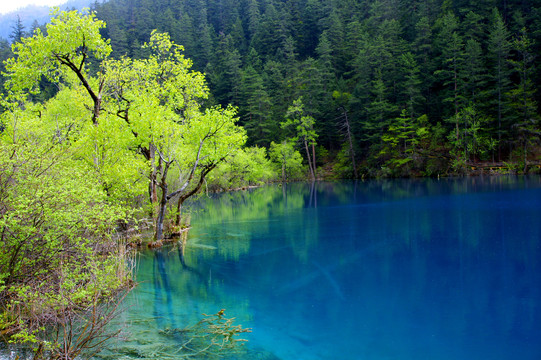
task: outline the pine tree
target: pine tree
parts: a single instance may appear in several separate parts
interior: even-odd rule
[[[460,76],[464,67],[464,47],[463,40],[458,31],[459,26],[458,19],[451,13],[447,13],[438,24],[440,29],[438,37],[441,54],[439,60],[439,69],[435,71],[435,75],[440,77],[444,88],[443,93],[443,103],[451,104],[453,110],[452,114],[448,114],[451,119],[454,119],[455,125],[455,141],[458,145],[460,133],[460,127],[458,114],[464,101],[463,87],[464,85],[463,78]]]
[[[324,17],[322,0],[307,0],[304,8],[302,25],[300,31],[299,51],[305,56],[314,56],[315,49],[318,43],[318,37],[321,32],[320,20]]]
[[[248,0],[248,6],[247,13],[248,21],[247,19],[248,25],[248,31],[249,39],[252,39],[257,32],[259,28],[261,20],[261,16],[257,0]]]
[[[423,112],[429,116],[436,112],[438,105],[435,104],[436,96],[434,96],[433,85],[435,81],[434,72],[436,69],[436,65],[434,53],[435,51],[433,44],[433,35],[432,26],[428,17],[426,16],[422,16],[417,23],[415,27],[416,31],[416,36],[413,42],[413,52],[416,56],[417,63],[419,64],[419,77],[421,81],[420,90],[421,88],[421,94],[425,99]]]
[[[492,23],[490,29],[488,47],[488,56],[489,68],[488,79],[489,83],[487,89],[489,97],[488,103],[489,107],[486,113],[491,113],[497,120],[496,128],[497,130],[498,161],[502,160],[502,139],[507,132],[509,125],[506,119],[507,109],[508,109],[506,95],[509,90],[510,80],[510,72],[508,60],[510,50],[509,33],[501,15],[495,8],[492,15]]]
[[[410,117],[415,118],[418,114],[418,108],[425,100],[421,93],[421,87],[420,89],[421,81],[419,75],[421,73],[414,56],[411,52],[407,52],[400,57],[400,71],[403,75],[403,81],[401,81],[396,85],[399,87],[400,95],[399,99],[406,104]]]
[[[388,95],[389,91],[384,82],[380,71],[377,71],[371,87],[372,99],[367,109],[367,118],[363,125],[363,139],[373,145],[381,145],[381,140],[384,132],[388,127],[392,118],[396,117],[396,106],[388,100]]]
[[[20,40],[28,35],[25,31],[25,27],[21,20],[19,15],[17,15],[17,20],[11,27],[12,30],[8,37],[12,40],[12,43],[18,43],[22,41]]]
[[[343,23],[336,10],[333,9],[328,17],[321,20],[322,28],[324,34],[332,50],[332,66],[335,72],[343,72],[346,67],[347,60],[345,56],[346,48],[344,41],[345,37],[345,32]],[[320,37],[318,45],[322,42]]]
[[[241,115],[241,122],[247,131],[250,144],[261,146],[269,146],[272,140],[276,138],[278,134],[277,123],[272,121],[271,114],[271,100],[264,86],[263,79],[261,75],[254,69],[252,65],[248,65],[242,72],[241,103],[242,112]]]
[[[527,159],[530,145],[535,142],[538,142],[540,133],[538,127],[538,122],[537,105],[534,99],[534,87],[532,79],[533,71],[533,61],[534,57],[531,49],[532,43],[524,27],[512,43],[513,49],[517,54],[516,59],[509,60],[515,72],[519,76],[519,81],[510,92],[510,95],[512,100],[511,105],[515,110],[515,120],[513,126],[519,144],[521,145],[524,165],[524,172],[527,172],[528,167]]]
[[[464,96],[469,99],[470,102],[477,104],[479,100],[480,91],[485,87],[485,72],[486,70],[483,57],[481,45],[476,39],[469,39],[466,43],[464,51],[464,60],[467,65],[463,67],[461,76],[464,80]]]
[[[227,102],[236,106],[240,103],[241,79],[241,69],[242,65],[241,56],[238,50],[234,47],[230,47],[226,52],[225,64],[226,68],[225,75],[227,85],[226,85],[229,90],[228,95],[228,100]]]

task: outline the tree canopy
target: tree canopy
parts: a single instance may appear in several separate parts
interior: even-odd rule
[[[321,151],[355,153],[360,163],[359,172],[365,175],[384,175],[378,171],[386,161],[379,156],[385,143],[382,139],[405,110],[414,121],[426,115],[425,129],[430,133],[446,132],[441,145],[421,143],[414,161],[406,168],[396,167],[391,170],[394,175],[430,174],[452,171],[459,171],[467,162],[492,161],[518,161],[523,158],[523,142],[519,130],[520,114],[526,107],[518,108],[519,91],[532,110],[533,127],[538,131],[541,94],[537,89],[525,90],[524,84],[539,82],[540,56],[527,57],[528,71],[517,62],[524,62],[524,53],[535,54],[540,47],[540,6],[534,1],[481,2],[452,0],[411,1],[391,0],[334,1],[306,0],[280,2],[262,0],[217,2],[189,0],[173,4],[160,0],[154,2],[114,0],[94,6],[98,18],[106,20],[110,27],[106,31],[119,55],[139,56],[138,45],[148,40],[148,29],[154,27],[170,33],[173,40],[185,46],[187,56],[193,59],[195,68],[208,74],[210,94],[208,103],[239,106],[240,123],[247,131],[248,143],[268,147],[272,141],[281,143],[289,134],[279,126],[294,100],[303,97],[307,115],[312,116]],[[479,152],[468,151],[464,138],[470,134],[459,114],[470,106],[484,121],[480,124],[485,141],[479,143],[484,149]],[[344,137],[337,118],[343,117],[344,111],[348,114],[351,142]],[[352,94],[346,103],[336,106],[332,94],[336,92]],[[536,160],[535,146],[528,146],[526,159]],[[534,131],[528,131],[528,137],[534,145],[538,139]],[[346,175],[354,173],[352,158]],[[325,157],[317,157],[319,167]]]

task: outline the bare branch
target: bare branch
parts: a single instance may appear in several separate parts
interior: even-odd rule
[[[189,185],[193,177],[201,159],[200,157],[202,148],[204,144],[204,140],[208,137],[206,135],[200,142],[197,154],[196,159],[188,177],[184,183],[181,187],[181,188],[168,195],[167,196],[167,200],[169,200],[174,197],[183,192]]]

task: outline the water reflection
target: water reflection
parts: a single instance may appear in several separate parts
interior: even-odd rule
[[[467,179],[437,179],[291,184],[220,195],[201,201],[190,235],[174,247],[142,254],[137,277],[142,283],[132,298],[135,311],[126,313],[123,321],[137,331],[129,345],[138,349],[139,359],[156,350],[140,338],[161,346],[160,354],[175,348],[173,339],[152,335],[152,330],[185,326],[198,320],[202,313],[214,313],[223,307],[241,323],[255,329],[249,338],[252,351],[259,352],[256,358],[307,359],[372,359],[395,358],[406,359],[510,358],[541,359],[538,335],[541,331],[541,292],[538,286],[541,279],[541,189],[540,177],[494,177]],[[145,318],[144,327],[136,325]]]

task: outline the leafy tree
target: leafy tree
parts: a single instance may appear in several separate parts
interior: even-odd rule
[[[146,163],[138,172],[148,174],[149,197],[156,224],[156,241],[163,239],[163,229],[166,206],[176,196],[179,208],[186,199],[199,191],[208,173],[244,142],[243,131],[234,125],[234,110],[213,108],[201,113],[199,100],[207,97],[207,90],[202,74],[190,70],[191,62],[182,56],[182,48],[171,41],[168,35],[153,32],[150,43],[146,46],[151,52],[149,59],[135,60],[128,58],[105,60],[110,51],[110,46],[99,34],[99,29],[104,26],[103,22],[96,20],[93,14],[83,15],[73,12],[61,12],[57,10],[45,36],[39,32],[15,48],[19,57],[7,63],[9,79],[8,87],[16,96],[26,89],[35,89],[40,76],[44,75],[57,82],[62,80],[72,94],[86,92],[92,102],[92,127],[84,126],[76,139],[86,150],[83,155],[95,173],[99,174],[107,191],[114,189],[115,175],[118,175],[123,163],[117,154],[125,155],[128,149],[133,156],[126,156],[125,161],[131,164],[130,158],[137,158],[136,166]],[[96,60],[102,60],[97,78],[91,76],[85,67],[85,62],[91,53]],[[177,167],[182,183],[177,190],[169,191],[170,180],[168,176],[173,165]],[[63,34],[71,32],[75,34],[66,41]]]
[[[284,129],[291,129],[293,134],[292,138],[294,142],[300,142],[304,147],[306,154],[312,180],[316,180],[316,167],[315,148],[317,136],[314,130],[314,126],[315,122],[314,118],[306,114],[303,103],[302,98],[295,100],[286,113],[286,121],[281,123],[281,127]],[[310,152],[309,146],[312,148]]]
[[[209,182],[214,189],[223,190],[237,189],[251,186],[255,186],[267,183],[276,180],[277,174],[272,163],[268,158],[266,148],[258,147],[248,147],[234,153],[223,162],[218,165],[216,170],[209,174]]]
[[[270,146],[269,153],[271,159],[274,163],[278,164],[281,170],[281,177],[283,182],[300,179],[304,172],[302,162],[302,157],[298,151],[294,149],[294,144],[285,140],[281,143],[276,143],[272,142]]]
[[[155,223],[156,227],[155,240],[160,241],[164,238],[163,229],[167,205],[174,198],[178,197],[177,206],[180,215],[180,208],[185,200],[198,192],[204,183],[206,176],[233,151],[245,142],[243,132],[234,125],[235,110],[212,108],[200,113],[198,99],[206,97],[207,93],[202,74],[190,70],[191,62],[182,55],[182,47],[173,43],[167,34],[153,32],[148,46],[152,52],[150,58],[142,60],[125,59],[107,62],[105,68],[108,75],[108,87],[112,93],[118,108],[117,115],[124,120],[133,136],[134,145],[144,157],[150,167],[149,175],[150,197],[153,207],[157,207]],[[181,182],[174,190],[170,191],[169,172],[173,166],[177,168]],[[180,218],[176,218],[179,226]]]
[[[53,12],[53,17],[47,27],[47,36],[38,29],[32,37],[23,39],[21,43],[14,44],[13,51],[16,57],[6,60],[6,72],[9,78],[5,85],[15,95],[19,95],[26,90],[35,93],[39,92],[39,81],[42,76],[52,82],[67,81],[73,81],[75,77],[85,89],[93,101],[92,114],[92,123],[97,124],[102,108],[101,102],[104,79],[90,79],[87,64],[90,57],[100,60],[105,59],[112,50],[108,42],[101,37],[100,30],[105,26],[104,22],[96,19],[94,14],[85,14],[81,15],[76,11],[62,12],[57,7]],[[66,34],[71,34],[67,38]]]

